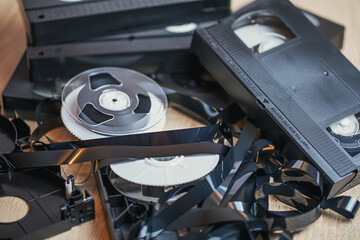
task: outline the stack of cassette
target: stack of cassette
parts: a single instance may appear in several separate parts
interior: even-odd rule
[[[139,71],[144,74],[149,75],[159,72],[169,74],[175,73],[183,79],[189,78],[189,74],[201,75],[204,71],[196,62],[189,50],[193,33],[197,28],[211,25],[218,20],[230,14],[230,0],[171,0],[139,1],[107,0],[65,1],[61,0],[39,1],[24,0],[19,2],[25,24],[27,28],[27,49],[12,78],[3,94],[5,111],[8,116],[18,105],[23,105],[22,109],[26,118],[31,118],[34,104],[45,98],[60,98],[63,86],[74,76],[90,68],[107,67],[124,67]],[[18,95],[18,89],[21,84],[22,94]]]
[[[7,116],[11,116],[15,108],[26,118],[34,119],[33,114],[35,105],[45,98],[60,98],[63,86],[74,76],[90,68],[107,67],[123,67],[132,69],[153,77],[163,84],[174,85],[193,94],[200,91],[193,91],[194,86],[209,86],[209,76],[190,51],[190,47],[193,34],[196,29],[203,28],[230,14],[230,0],[189,0],[179,1],[161,0],[148,2],[144,1],[137,1],[104,0],[68,1],[59,0],[41,1],[23,0],[19,2],[27,28],[28,38],[28,48],[3,93],[4,110]],[[341,48],[344,30],[342,26],[312,14],[304,12],[308,19],[339,48]],[[214,80],[211,81],[212,89],[219,89]],[[43,111],[52,113],[54,109],[45,107]],[[214,97],[205,97],[209,99]]]

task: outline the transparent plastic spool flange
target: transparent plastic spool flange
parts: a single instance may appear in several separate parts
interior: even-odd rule
[[[62,115],[63,119],[69,117],[82,127],[98,134],[111,136],[131,134],[143,132],[163,127],[166,116],[166,112],[168,104],[166,96],[163,90],[157,83],[147,76],[135,71],[129,69],[110,67],[106,67],[87,70],[79,74],[73,78],[66,84],[62,93]],[[77,129],[73,126],[66,126],[70,129]],[[66,119],[65,125],[71,125]]]
[[[251,49],[256,53],[260,53],[260,54],[277,47],[283,44],[287,41],[295,37],[292,31],[287,27],[285,23],[274,14],[269,11],[255,11],[245,14],[240,17],[233,23],[232,28],[234,32],[247,47]]]

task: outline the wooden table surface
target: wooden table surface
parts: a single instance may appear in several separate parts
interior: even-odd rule
[[[294,4],[304,9],[345,26],[345,35],[344,44],[342,52],[359,70],[360,66],[360,0],[346,0],[342,1],[336,0],[292,0]],[[15,0],[0,0],[0,93],[2,92],[8,80],[13,72],[25,49],[26,44],[25,35],[25,30],[18,7]],[[313,224],[308,227],[302,232],[295,235],[295,239],[360,239],[360,231],[358,227],[360,223],[360,213],[352,220],[346,220],[338,215],[334,214],[330,211],[325,211],[323,215]],[[94,178],[91,178],[82,188],[88,189],[95,199],[96,211],[96,219],[89,222],[73,228],[72,230],[56,236],[51,239],[107,239],[109,238]],[[5,221],[9,221],[17,212],[21,215],[22,209],[27,208],[20,202],[10,198],[4,199],[0,199],[0,222]],[[169,129],[198,126],[198,123],[174,110],[170,110],[167,115],[168,117],[166,129]],[[70,139],[71,135],[62,129],[58,129],[52,134],[64,140]],[[235,10],[251,1],[249,0],[232,0],[232,8]],[[360,185],[344,193],[360,199]],[[82,166],[82,170],[86,171],[86,166]],[[8,202],[14,202],[11,207]]]

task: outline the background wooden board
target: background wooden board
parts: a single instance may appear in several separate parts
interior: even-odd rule
[[[344,45],[342,51],[347,58],[358,68],[360,68],[360,0],[346,0],[342,1],[334,0],[292,0],[294,4],[306,10],[346,26]],[[21,57],[26,45],[25,34],[25,30],[18,7],[15,0],[0,0],[0,93],[1,93]],[[354,220],[346,220],[339,216],[326,210],[322,217],[313,224],[308,227],[302,232],[295,235],[295,239],[318,239],[322,238],[331,239],[360,239],[360,231],[357,226],[360,224],[360,214]],[[96,219],[80,226],[76,227],[69,231],[51,238],[54,239],[105,239],[109,238],[94,178],[91,178],[82,188],[88,189],[95,198],[96,210]],[[198,123],[171,109],[168,113],[167,129],[198,126]],[[53,135],[62,140],[67,140],[72,137],[61,129],[53,132]],[[232,0],[232,7],[234,10],[239,8],[250,2],[249,0]],[[354,196],[360,199],[360,187],[356,187],[346,192],[345,194]],[[87,167],[83,166],[79,172],[80,177],[85,177],[87,173]],[[0,210],[8,207],[8,203],[0,200]],[[0,211],[2,215],[0,219],[4,220],[4,214]],[[15,208],[11,208],[11,212]]]

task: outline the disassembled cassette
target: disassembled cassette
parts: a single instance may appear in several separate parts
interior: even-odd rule
[[[30,129],[22,119],[16,118],[11,121],[0,115],[0,137],[1,141],[0,156],[0,198],[10,196],[19,198],[26,202],[28,206],[28,211],[21,219],[11,222],[0,222],[0,234],[2,239],[40,239],[47,238],[65,231],[69,230],[73,227],[91,220],[95,218],[94,200],[88,192],[83,193],[70,183],[72,176],[66,181],[60,176],[60,171],[59,167],[47,167],[24,169],[13,169],[2,154],[13,151],[28,139],[30,134]]]
[[[36,169],[28,169],[20,171],[15,171],[11,170],[0,173],[1,189],[0,197],[7,196],[16,196],[26,201],[30,209],[28,213],[21,219],[17,221],[9,223],[0,223],[0,231],[2,239],[40,239],[47,238],[71,229],[72,227],[91,220],[95,218],[94,199],[86,191],[84,195],[80,190],[75,190],[71,192],[68,198],[65,198],[65,181],[55,173],[48,169],[44,168],[38,168]]]
[[[22,7],[27,25],[31,44],[36,45],[42,45],[67,42],[120,32],[127,32],[136,30],[153,28],[186,23],[199,22],[214,20],[227,16],[230,12],[230,0],[156,0],[158,1],[126,0],[78,1],[65,3],[60,0],[40,1],[24,0],[19,2],[23,3]]]
[[[206,68],[243,110],[264,129],[263,134],[281,148],[292,158],[297,157],[314,163],[326,177],[327,191],[334,195],[346,190],[357,184],[359,164],[357,157],[357,115],[359,111],[359,84],[354,79],[360,78],[360,73],[308,20],[303,14],[288,1],[270,0],[272,1],[257,1],[240,10],[230,17],[224,19],[218,24],[197,31],[193,40],[192,48]]]

